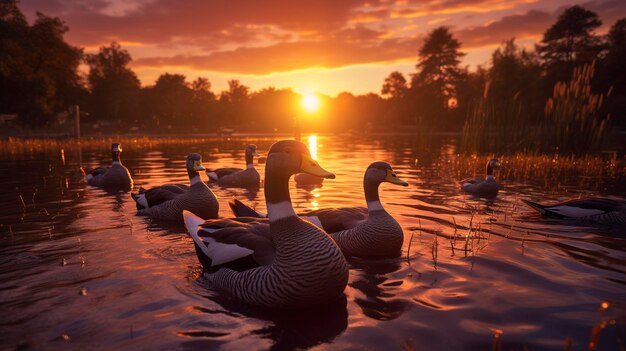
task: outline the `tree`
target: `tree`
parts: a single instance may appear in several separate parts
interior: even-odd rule
[[[170,129],[186,129],[189,125],[191,114],[191,108],[193,101],[194,93],[187,83],[185,75],[165,73],[159,76],[155,84],[151,89],[153,115],[158,116],[158,120],[161,126]]]
[[[420,108],[421,114],[431,121],[437,121],[444,122],[445,116],[456,99],[458,83],[467,72],[460,67],[461,58],[466,54],[459,51],[461,45],[459,41],[454,38],[447,27],[439,27],[430,32],[419,52],[419,61],[416,66],[418,73],[413,76],[412,85],[412,93]]]
[[[607,111],[612,117],[612,122],[620,125],[626,128],[626,66],[624,63],[624,57],[626,57],[626,18],[622,18],[615,23],[610,29],[606,37],[607,48],[606,55],[601,62],[600,71],[600,83],[602,91],[610,91],[606,105]]]
[[[85,60],[89,67],[88,81],[91,92],[91,114],[97,118],[105,120],[111,120],[121,123],[122,118],[134,115],[136,97],[139,93],[140,83],[134,72],[128,67],[132,59],[129,53],[125,50],[117,43],[113,42],[109,47],[101,47],[97,54],[87,54]]]
[[[400,99],[404,97],[408,89],[406,80],[402,74],[401,72],[395,71],[390,74],[385,80],[382,87],[381,94],[385,97],[393,99]]]
[[[602,48],[601,38],[593,33],[602,23],[597,14],[578,5],[574,5],[564,10],[556,22],[545,32],[542,40],[536,48],[552,80],[547,81],[550,87],[556,81],[564,81],[568,80],[574,68],[589,63],[595,59]]]
[[[230,122],[231,125],[238,125],[243,118],[242,114],[244,111],[249,100],[249,87],[241,84],[239,80],[228,80],[229,90],[221,93],[220,98],[220,105],[222,106],[224,121]]]
[[[489,99],[490,103],[497,109],[507,108],[514,99],[524,109],[523,114],[529,117],[538,117],[542,110],[544,100],[540,89],[542,69],[536,55],[521,48],[515,43],[514,39],[507,40],[492,54],[491,65],[488,72],[489,82],[485,97]]]
[[[2,55],[0,62],[0,113],[17,113],[23,123],[33,126],[42,126],[50,122],[55,114],[66,110],[69,104],[77,103],[80,98],[82,89],[78,69],[82,56],[82,50],[65,43],[63,36],[69,29],[60,19],[49,17],[39,12],[33,25],[29,26],[24,16],[19,9],[15,0],[0,1],[0,51]]]

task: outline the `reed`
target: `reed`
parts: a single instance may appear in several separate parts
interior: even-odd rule
[[[519,94],[507,101],[496,101],[488,98],[489,84],[486,84],[484,95],[473,107],[469,108],[461,139],[461,149],[463,153],[483,153],[487,152],[506,153],[519,152],[537,154],[551,153],[556,149],[560,154],[573,155],[594,154],[601,150],[606,135],[606,125],[610,117],[602,114],[602,105],[609,93],[592,93],[591,85],[595,72],[595,62],[575,69],[569,82],[557,82],[554,86],[552,95],[546,102],[543,115],[537,123],[532,123],[532,117],[523,113],[522,103],[518,98]]]
[[[544,110],[545,118],[539,126],[538,139],[541,149],[546,150],[557,147],[561,153],[576,154],[581,154],[597,152],[600,148],[604,137],[606,124],[610,116],[604,117],[601,112],[602,105],[606,95],[591,93],[591,82],[594,76],[595,68],[595,61],[593,63],[576,68],[569,82],[559,82],[555,84],[552,97],[548,99]]]

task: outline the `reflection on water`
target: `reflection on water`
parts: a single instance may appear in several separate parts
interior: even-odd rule
[[[624,340],[626,265],[626,235],[623,227],[602,227],[540,218],[523,206],[521,199],[554,202],[578,196],[626,194],[623,165],[592,173],[563,170],[553,174],[527,160],[505,160],[508,169],[495,175],[505,187],[495,200],[474,199],[461,192],[457,180],[482,173],[484,160],[458,157],[454,139],[430,140],[407,137],[368,139],[344,136],[310,137],[308,143],[321,165],[338,176],[315,187],[291,185],[292,200],[297,211],[336,206],[364,206],[362,179],[366,167],[374,160],[387,160],[410,186],[402,188],[381,184],[381,202],[405,229],[405,242],[401,259],[376,261],[350,259],[350,280],[343,301],[309,310],[279,312],[256,310],[213,292],[205,283],[190,239],[182,226],[135,216],[135,205],[128,193],[109,193],[84,185],[81,167],[89,169],[110,161],[109,147],[97,148],[87,143],[54,150],[44,148],[0,157],[0,337],[2,349],[87,349],[97,345],[105,349],[284,349],[305,348],[338,349],[398,349],[402,345],[435,350],[490,349],[494,330],[502,330],[503,349],[562,349],[567,337],[572,337],[575,349],[584,349],[598,320],[598,308],[603,301],[610,304],[600,319],[610,321],[600,335],[599,350],[619,349],[618,340]],[[188,181],[184,164],[187,153],[200,152],[209,167],[242,166],[244,145],[256,143],[260,152],[267,151],[274,139],[242,139],[170,142],[151,145],[125,144],[122,159],[135,179],[135,188]],[[247,201],[260,211],[266,211],[262,189],[235,189],[212,186],[220,202],[220,216],[231,216],[227,201],[234,196]]]

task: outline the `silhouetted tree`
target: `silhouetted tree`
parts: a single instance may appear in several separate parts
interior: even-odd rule
[[[214,93],[211,90],[211,84],[207,78],[199,77],[190,84],[192,96],[192,100],[190,109],[191,117],[190,119],[193,125],[204,131],[214,129],[214,118],[212,118],[215,112],[215,102],[216,98]]]
[[[597,14],[578,5],[574,5],[564,10],[556,22],[545,32],[542,40],[537,46],[537,50],[548,72],[548,80],[547,85],[551,86],[557,81],[565,81],[569,79],[574,68],[595,60],[602,47],[601,38],[593,33],[602,23]]]
[[[404,97],[408,89],[407,82],[404,76],[399,71],[393,71],[385,80],[381,92],[381,96],[393,99],[400,99]]]
[[[122,119],[127,119],[135,114],[136,100],[140,87],[140,83],[136,75],[128,66],[132,60],[130,54],[114,41],[109,47],[101,47],[97,54],[87,54],[85,60],[89,67],[88,81],[91,92],[91,103],[90,113],[97,119],[114,121],[120,123]]]
[[[416,66],[418,73],[413,76],[411,87],[420,112],[431,122],[437,121],[440,125],[447,120],[446,116],[457,96],[457,84],[467,72],[459,66],[461,59],[465,54],[459,51],[461,45],[459,41],[454,38],[447,27],[439,27],[430,32],[419,52],[419,61]]]
[[[524,113],[529,119],[537,117],[542,112],[545,99],[541,94],[540,84],[541,86],[542,70],[540,64],[536,55],[516,45],[514,39],[507,40],[492,54],[491,65],[488,72],[489,80],[489,85],[485,96],[496,109],[508,108],[513,100],[517,101],[521,107]]]
[[[29,26],[24,16],[19,9],[15,0],[0,1],[0,50],[2,58],[0,60],[0,113],[17,113],[23,123],[33,126],[43,126],[58,112],[66,111],[69,104],[77,103],[81,96],[81,81],[77,71],[82,55],[82,50],[66,43],[63,37],[69,28],[58,18],[52,18],[39,13],[33,25]]]
[[[241,84],[239,80],[228,80],[229,90],[222,92],[220,96],[220,104],[222,112],[221,120],[226,125],[234,126],[239,124],[243,119],[242,113],[243,113],[249,100],[249,87]]]

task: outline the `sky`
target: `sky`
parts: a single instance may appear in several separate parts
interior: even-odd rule
[[[393,71],[399,71],[407,77],[415,71],[418,50],[427,34],[439,26],[447,26],[462,45],[463,63],[472,69],[489,61],[491,53],[505,40],[512,38],[525,47],[532,48],[565,7],[578,4],[597,13],[604,23],[600,31],[605,33],[615,21],[626,16],[626,0],[590,0],[577,2],[569,0],[431,0],[222,0],[21,0],[19,6],[30,20],[34,20],[37,11],[63,19],[70,29],[65,38],[70,44],[84,48],[86,53],[92,53],[116,40],[133,58],[131,66],[144,86],[152,85],[162,73],[184,74],[190,82],[198,77],[209,78],[214,92],[226,91],[228,80],[237,79],[254,91],[269,87],[290,88],[299,93],[319,93],[332,96],[345,91],[355,94],[380,93],[384,79]]]

